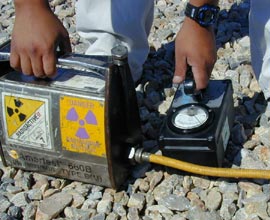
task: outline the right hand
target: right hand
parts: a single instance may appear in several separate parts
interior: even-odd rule
[[[195,82],[196,82],[196,89],[199,90],[206,88],[213,68],[217,58],[216,59],[217,55],[215,43],[215,36],[212,27],[202,27],[190,18],[185,18],[182,26],[176,37],[175,42],[175,76],[172,83],[181,83],[185,79],[188,66],[191,66]]]
[[[61,51],[65,53],[71,51],[69,36],[67,31],[57,17],[53,13],[47,3],[37,1],[33,2],[26,0],[17,5],[15,0],[15,8],[16,16],[12,34],[11,45],[11,50],[10,65],[15,69],[22,72],[26,75],[33,75],[37,77],[53,77],[56,73],[56,49],[59,45]]]

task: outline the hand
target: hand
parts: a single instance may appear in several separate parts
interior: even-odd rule
[[[202,27],[190,18],[185,18],[182,27],[178,33],[175,40],[175,71],[173,81],[173,83],[181,83],[185,78],[186,71],[187,69],[187,65],[191,65],[196,85],[196,89],[199,90],[207,87],[208,81],[217,57],[216,53],[215,38],[212,27]]]
[[[48,4],[34,2],[29,1],[29,5],[26,0],[19,5],[15,6],[16,17],[12,34],[10,65],[15,69],[22,72],[26,75],[33,75],[37,77],[53,77],[56,73],[56,49],[59,45],[61,52],[71,52],[71,48],[68,33],[62,24],[50,9]]]

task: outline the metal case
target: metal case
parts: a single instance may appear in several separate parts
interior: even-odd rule
[[[5,165],[42,173],[49,175],[115,188],[119,188],[128,176],[131,165],[128,160],[128,153],[130,148],[140,144],[141,138],[140,122],[139,117],[135,90],[128,66],[126,48],[120,46],[112,51],[113,57],[101,56],[89,56],[74,54],[58,59],[59,63],[73,68],[62,67],[58,69],[57,76],[52,79],[42,79],[26,76],[10,68],[5,58],[5,52],[1,52],[0,70],[2,76],[0,80],[0,92],[1,96],[0,105],[0,113],[1,121],[0,126],[1,154],[2,160]],[[3,45],[2,51],[6,50],[7,45]]]

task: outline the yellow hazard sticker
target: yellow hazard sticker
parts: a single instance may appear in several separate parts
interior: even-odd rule
[[[82,98],[66,96],[62,96],[60,99],[60,124],[62,144],[63,149],[74,152],[90,154],[95,156],[106,157],[105,137],[104,120],[104,104],[102,101],[92,100]]]
[[[22,144],[27,147],[41,148],[50,149],[52,148],[49,127],[48,104],[48,100],[43,98],[35,97],[19,94],[9,93],[3,92],[2,95],[3,105],[4,123],[6,132],[6,136],[9,141],[17,143]]]

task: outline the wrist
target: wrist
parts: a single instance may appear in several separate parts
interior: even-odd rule
[[[14,0],[15,11],[16,10],[18,10],[26,8],[49,8],[49,5],[48,0]]]
[[[217,0],[190,0],[189,3],[197,7],[201,6],[205,4],[209,4],[212,5],[217,6],[219,1]]]
[[[192,19],[189,17],[185,17],[184,21],[183,25],[184,24],[189,27],[193,29],[191,30],[196,30],[209,32],[213,33],[214,31],[213,25],[207,26],[202,26],[197,22],[193,19]]]
[[[217,6],[209,4],[209,3],[198,6],[191,4],[192,0],[186,5],[185,13],[186,17],[188,17],[192,19],[197,22],[197,23],[203,27],[207,27],[211,26],[215,23],[218,18],[218,15],[220,8]],[[199,1],[196,3],[200,3]],[[201,3],[203,2],[202,0]]]

